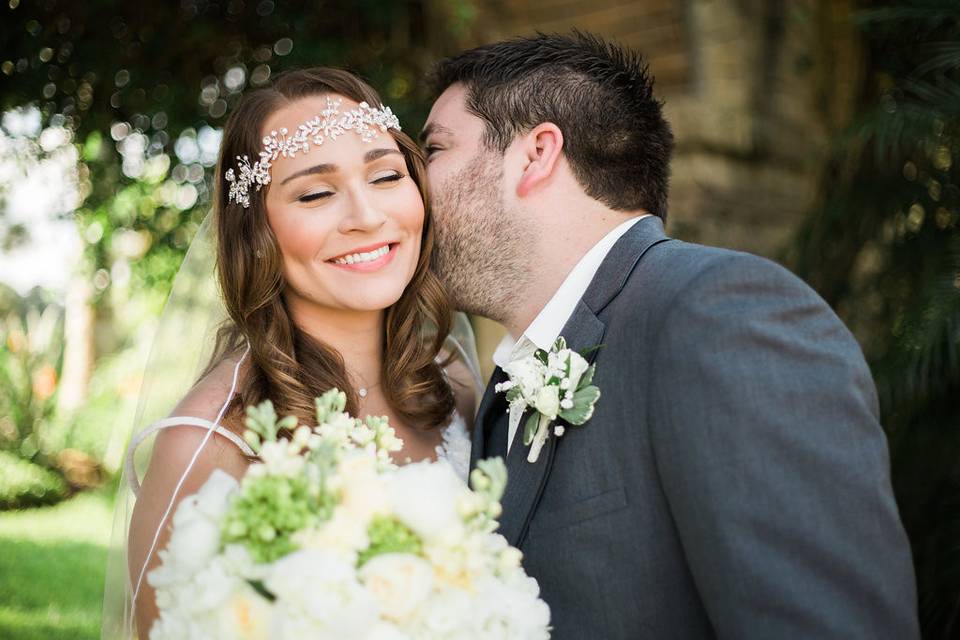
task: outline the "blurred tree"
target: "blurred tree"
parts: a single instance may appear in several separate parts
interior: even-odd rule
[[[960,5],[954,0],[905,0],[873,7],[859,17],[870,51],[859,117],[837,142],[825,179],[825,201],[809,218],[793,249],[792,264],[839,311],[863,344],[877,381],[884,424],[889,436],[895,493],[913,546],[924,638],[954,638],[960,636],[960,343]]]
[[[33,103],[40,109],[44,126],[67,128],[80,148],[83,203],[74,215],[86,247],[84,264],[68,296],[65,375],[72,388],[62,398],[68,408],[82,403],[91,354],[115,350],[126,338],[123,330],[94,331],[106,320],[131,326],[127,301],[131,295],[147,296],[153,313],[161,304],[184,253],[211,200],[211,175],[219,143],[219,128],[245,89],[265,85],[272,75],[285,68],[328,64],[352,69],[370,80],[406,124],[414,128],[425,114],[426,88],[420,78],[439,53],[457,48],[469,35],[476,11],[472,0],[358,0],[351,2],[244,0],[193,0],[122,3],[104,1],[6,0],[0,16],[0,111]],[[109,292],[118,287],[125,308],[111,308]],[[21,239],[26,229],[13,227],[7,241]]]

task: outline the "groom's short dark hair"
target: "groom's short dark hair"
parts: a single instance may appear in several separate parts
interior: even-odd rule
[[[532,37],[521,37],[477,47],[442,61],[434,68],[433,82],[437,95],[455,83],[462,83],[467,91],[466,108],[486,122],[484,144],[502,153],[519,134],[543,122],[552,122],[562,130],[565,142],[564,151],[574,173],[587,194],[616,210],[643,209],[662,218],[666,218],[670,156],[674,144],[671,129],[662,112],[662,103],[653,96],[653,80],[648,71],[648,65],[638,53],[583,32],[574,31],[569,35],[539,33]]]

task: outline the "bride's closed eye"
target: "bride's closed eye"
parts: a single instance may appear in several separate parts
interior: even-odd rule
[[[391,170],[387,172],[381,172],[374,176],[370,183],[376,185],[388,185],[399,181],[406,177],[405,174],[395,170]],[[297,201],[303,203],[310,203],[329,198],[334,195],[334,191],[324,190],[322,191],[312,191],[301,195],[297,197]]]
[[[372,180],[372,184],[388,184],[392,182],[396,182],[406,177],[402,172],[392,170],[388,172],[380,173]]]
[[[301,195],[296,199],[300,202],[307,203],[327,198],[333,195],[333,191],[315,191],[317,192],[312,192]]]

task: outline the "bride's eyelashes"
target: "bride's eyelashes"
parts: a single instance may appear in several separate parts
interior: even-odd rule
[[[382,176],[373,180],[371,184],[384,184],[392,182],[396,182],[406,177],[405,174],[400,173],[395,171],[387,175]]]
[[[327,198],[333,195],[333,192],[329,191],[325,191],[321,192],[317,192],[309,193],[302,195],[298,197],[298,201],[306,203],[315,201]]]
[[[302,203],[309,203],[328,198],[334,195],[333,191],[326,190],[326,191],[309,192],[299,196],[297,200]],[[386,185],[390,183],[394,183],[399,181],[407,176],[399,171],[394,171],[386,175],[383,175],[372,180],[370,183],[376,185]]]

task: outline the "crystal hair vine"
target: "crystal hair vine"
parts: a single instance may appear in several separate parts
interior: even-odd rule
[[[327,97],[327,107],[317,116],[300,125],[292,136],[288,136],[289,130],[284,127],[263,138],[263,148],[259,154],[260,159],[251,165],[247,155],[237,156],[237,172],[232,167],[225,172],[225,180],[230,183],[229,201],[237,203],[247,209],[250,205],[250,190],[252,186],[257,191],[271,182],[270,169],[273,163],[281,156],[292,158],[299,152],[308,152],[311,145],[320,146],[327,140],[333,140],[352,129],[366,142],[370,142],[382,132],[392,129],[401,130],[399,121],[389,107],[381,106],[377,108],[372,107],[366,102],[361,102],[357,108],[341,113],[340,109],[341,99]]]

